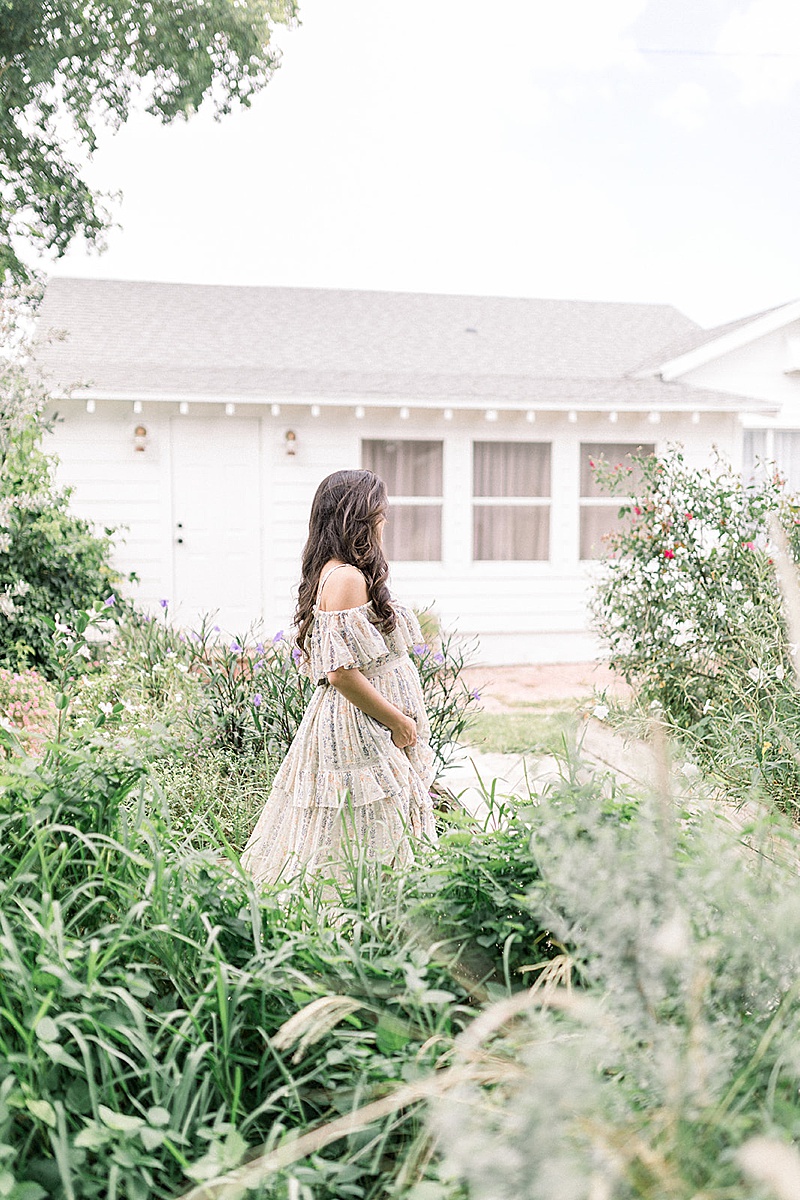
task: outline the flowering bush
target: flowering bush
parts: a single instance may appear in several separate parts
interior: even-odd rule
[[[635,457],[630,468],[612,469],[603,459],[594,465],[596,479],[612,494],[630,490],[634,472],[639,480],[636,499],[621,503],[622,528],[607,537],[608,552],[591,603],[595,628],[610,652],[610,662],[692,745],[714,776],[742,795],[756,785],[781,806],[800,811],[800,778],[795,747],[800,745],[800,716],[792,674],[794,652],[786,633],[767,526],[769,515],[774,512],[786,532],[795,562],[800,561],[800,504],[784,492],[782,479],[776,471],[746,483],[718,454],[712,467],[690,468],[676,446],[664,456]]]
[[[34,751],[39,740],[48,737],[52,730],[56,711],[52,689],[46,680],[35,669],[18,672],[0,668],[0,711],[17,736],[24,749],[29,753]]]

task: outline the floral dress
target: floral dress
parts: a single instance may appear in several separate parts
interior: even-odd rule
[[[302,868],[341,879],[347,871],[344,864],[364,854],[368,859],[401,865],[413,860],[412,838],[436,838],[430,788],[435,772],[429,725],[418,671],[407,651],[423,640],[415,615],[395,602],[396,628],[385,634],[375,624],[371,603],[345,610],[325,611],[316,606],[305,658],[300,669],[318,684],[288,752],[277,773],[269,797],[244,850],[241,862],[256,880],[267,883],[288,880]],[[416,721],[417,744],[402,750],[394,745],[390,730],[347,700],[328,682],[327,673],[342,667],[357,668],[386,699]]]

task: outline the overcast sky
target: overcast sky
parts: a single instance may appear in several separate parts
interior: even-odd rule
[[[705,325],[714,325],[800,296],[800,12],[798,0],[648,0],[430,0],[427,5],[402,5],[393,0],[301,0],[301,27],[280,34],[283,65],[251,109],[215,123],[203,112],[170,128],[137,114],[119,134],[104,137],[89,171],[93,184],[123,193],[106,252],[99,257],[76,245],[51,274],[211,283],[308,286],[671,303]]]

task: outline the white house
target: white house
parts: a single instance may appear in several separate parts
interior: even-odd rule
[[[714,443],[738,465],[762,445],[800,464],[800,305],[791,305],[709,332],[669,306],[327,290],[190,285],[57,278],[48,285],[39,318],[40,360],[50,375],[59,423],[52,442],[78,511],[102,525],[128,526],[116,552],[120,568],[137,571],[141,603],[153,606],[163,597],[187,624],[201,612],[219,609],[219,623],[236,632],[260,616],[275,630],[289,625],[311,498],[320,478],[336,469],[362,465],[375,469],[388,483],[393,508],[387,538],[394,591],[411,604],[433,606],[447,625],[478,636],[486,663],[582,660],[598,650],[586,626],[585,597],[602,533],[614,522],[619,501],[595,494],[587,459],[682,442],[689,462],[705,462]]]

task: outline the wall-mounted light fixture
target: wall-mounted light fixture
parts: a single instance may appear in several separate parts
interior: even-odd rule
[[[142,425],[138,425],[134,431],[134,450],[137,452],[144,452],[147,444],[147,429]]]
[[[292,430],[286,430],[284,437],[285,451],[287,455],[292,456],[296,455],[297,441],[297,434]]]

